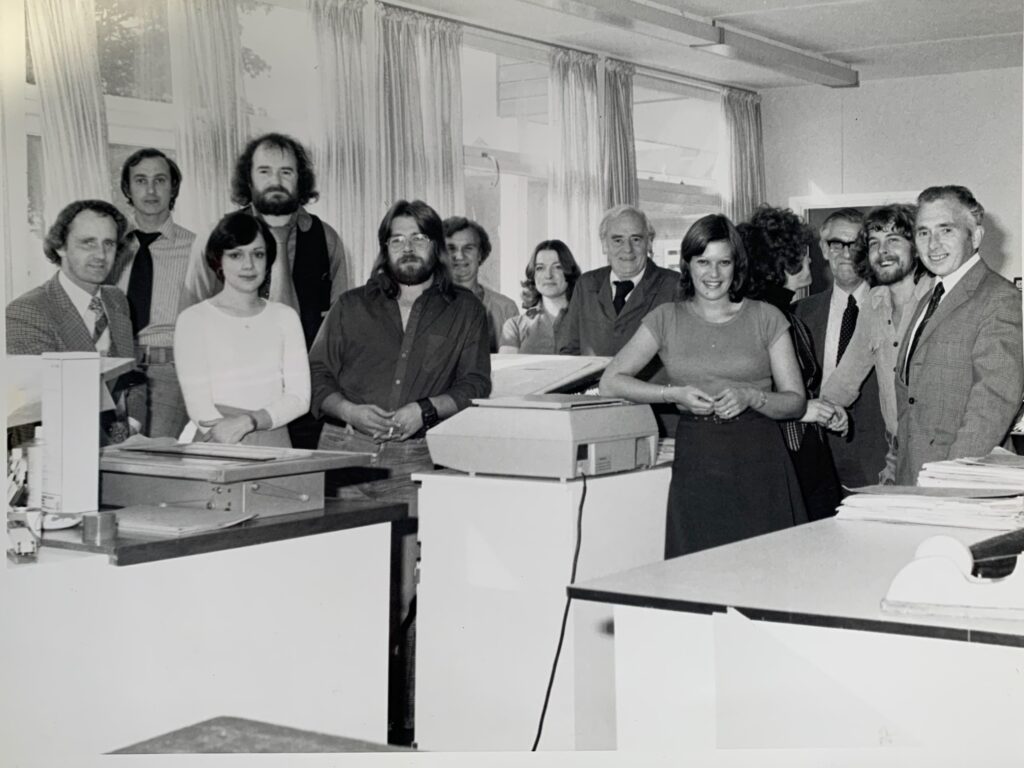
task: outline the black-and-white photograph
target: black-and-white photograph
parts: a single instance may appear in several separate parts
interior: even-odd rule
[[[8,503],[0,640],[0,751],[11,766],[138,764],[700,766],[1012,765],[1024,758],[1024,566],[1024,345],[1021,328],[1024,3],[1009,0],[0,0],[0,236]]]

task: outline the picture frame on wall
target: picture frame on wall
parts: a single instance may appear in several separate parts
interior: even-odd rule
[[[824,220],[832,213],[843,208],[853,208],[865,213],[878,206],[896,203],[916,204],[918,191],[892,191],[886,192],[799,196],[789,198],[788,207],[803,218],[817,235]],[[806,295],[817,293],[828,289],[832,284],[831,272],[819,246],[817,236],[810,250],[812,283]]]

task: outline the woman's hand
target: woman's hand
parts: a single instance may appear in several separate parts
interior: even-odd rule
[[[713,400],[713,408],[715,415],[723,419],[735,418],[745,411],[753,403],[752,394],[755,390],[746,387],[741,388],[727,387]]]
[[[710,415],[714,409],[714,399],[702,390],[692,386],[682,386],[678,387],[667,387],[665,391],[665,397],[667,401],[675,403],[681,409],[697,415]]]
[[[209,430],[203,441],[231,444],[235,444],[239,442],[247,435],[254,430],[254,418],[248,414],[238,414],[224,417],[218,420],[203,421],[198,423],[203,427]]]
[[[816,423],[822,426],[826,426],[830,420],[835,417],[836,407],[827,400],[820,398],[817,398],[808,400],[806,410],[800,421],[807,423]]]

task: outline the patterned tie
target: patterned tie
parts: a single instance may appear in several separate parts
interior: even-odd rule
[[[101,337],[108,326],[108,319],[103,305],[99,295],[95,293],[89,302],[88,309],[93,312],[96,316],[92,337],[94,345],[98,342]]]
[[[630,280],[613,281],[615,289],[613,300],[613,304],[616,314],[620,314],[623,308],[629,293],[634,287],[634,282]]]
[[[839,336],[837,352],[836,363],[838,365],[854,333],[859,312],[857,302],[853,295],[850,295],[842,317]]]
[[[135,229],[134,234],[138,240],[139,246],[135,255],[127,290],[127,296],[129,301],[131,312],[133,331],[136,335],[149,324],[153,284],[153,262],[149,245],[161,236],[159,232],[146,233]]]
[[[944,288],[942,282],[937,282],[934,289],[922,319],[915,333],[907,353],[905,364],[905,379],[909,385],[909,378],[910,362],[916,347],[928,321],[934,313],[944,293]]]

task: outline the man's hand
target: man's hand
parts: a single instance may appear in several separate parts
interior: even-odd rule
[[[396,413],[385,410],[374,404],[362,404],[346,403],[343,413],[343,418],[357,430],[378,440],[391,439],[394,435],[388,436],[389,430],[397,430],[397,424],[392,420]]]
[[[201,421],[199,425],[210,430],[203,441],[231,444],[235,444],[239,442],[248,434],[253,431],[253,420],[248,414],[240,414],[225,417],[217,420]]]
[[[419,431],[423,425],[422,411],[418,403],[414,402],[405,405],[398,409],[394,414],[392,418],[396,428],[396,433],[394,439],[402,441],[407,440]]]

